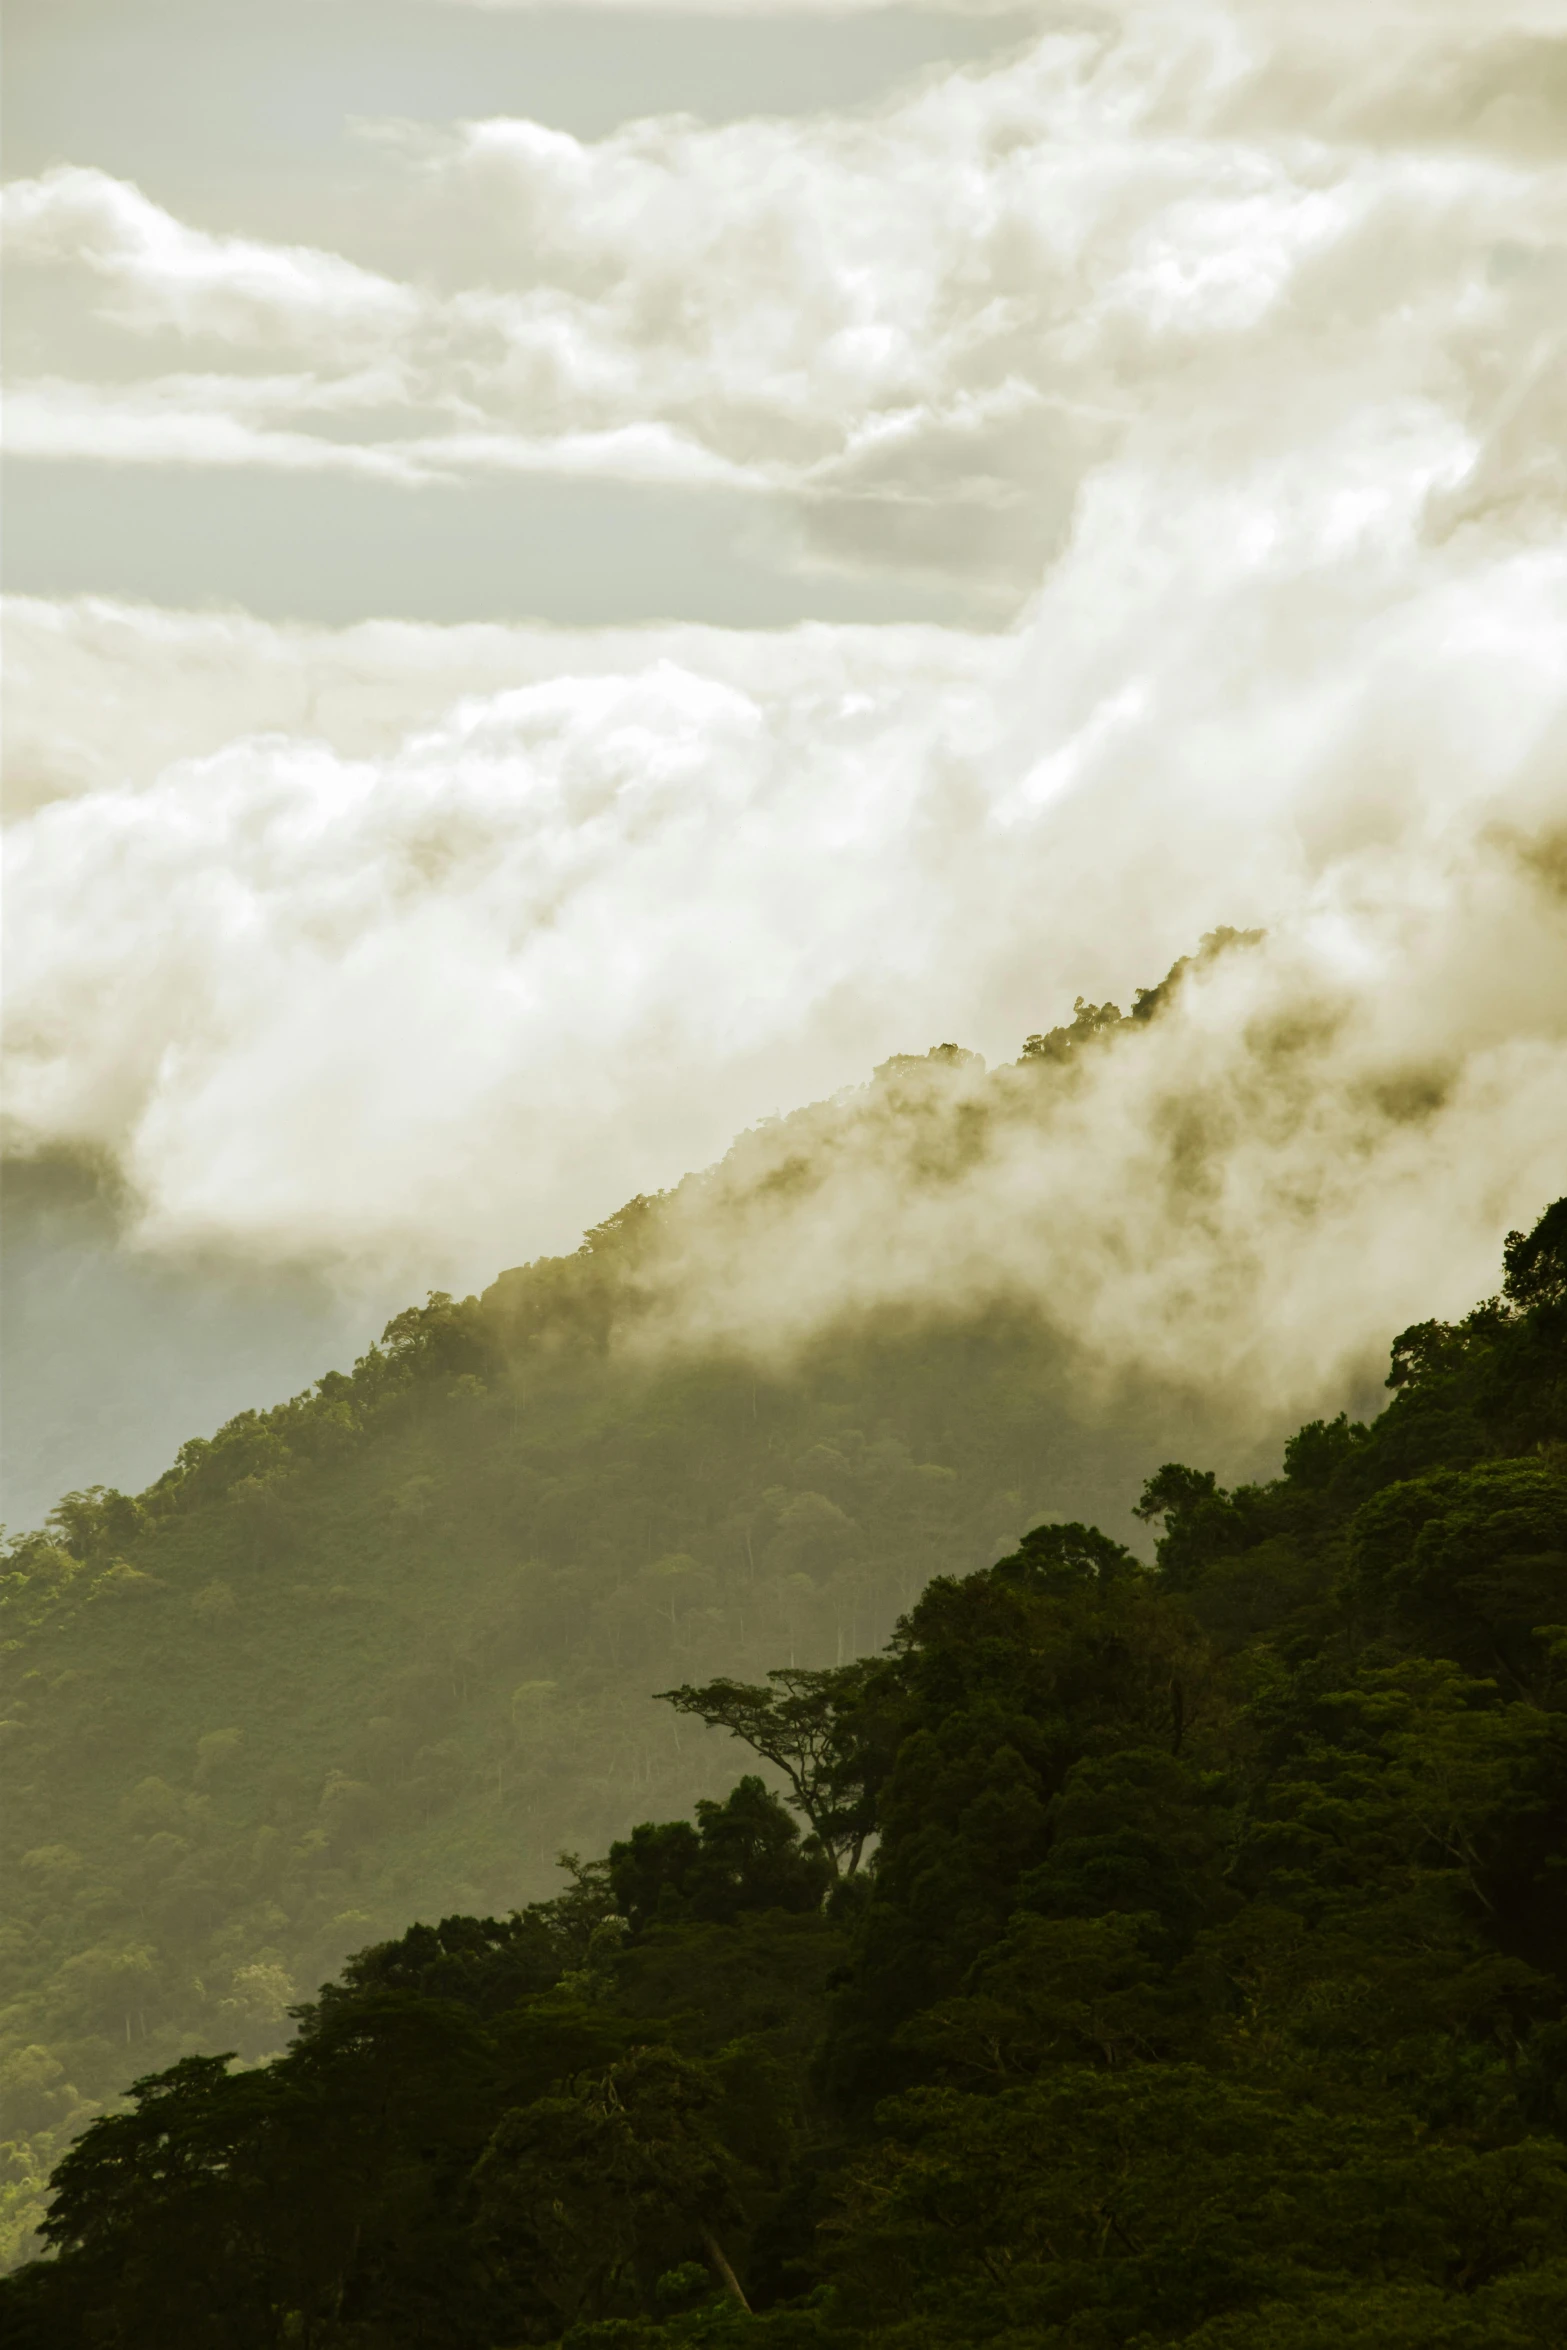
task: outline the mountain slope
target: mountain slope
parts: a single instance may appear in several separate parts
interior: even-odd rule
[[[1211,1410],[1170,1382],[1097,1376],[1035,1301],[863,1306],[792,1341],[702,1327],[705,1274],[693,1245],[754,1230],[760,1201],[808,1199],[823,1169],[869,1151],[940,1189],[972,1159],[975,1103],[1071,1100],[1081,1055],[1153,1046],[1154,990],[1133,1020],[1093,1006],[990,1079],[954,1047],[889,1065],[867,1092],[784,1121],[667,1201],[635,1201],[569,1256],[507,1273],[482,1299],[431,1301],[398,1317],[352,1373],[198,1441],[139,1499],[99,1490],[65,1498],[44,1531],[10,1544],[4,1594],[6,1803],[0,1825],[0,2135],[7,2144],[8,2250],[25,2249],[44,2174],[74,2129],[133,2074],[214,2041],[254,2058],[282,2044],[289,2004],[411,1911],[505,1907],[549,1891],[560,1847],[596,1849],[648,1810],[682,1810],[724,1782],[723,1743],[653,1704],[648,1693],[674,1680],[843,1661],[876,1649],[934,1572],[986,1564],[1043,1512],[1129,1525],[1125,1497],[1166,1450],[1219,1435]]]
[[[765,2342],[780,2350],[1174,2350],[1555,2350],[1567,2318],[1567,1199],[1507,1246],[1505,1296],[1395,1340],[1385,1411],[1301,1427],[1273,1479],[1226,1489],[1211,1472],[1168,1462],[1145,1484],[1138,1514],[1162,1527],[1154,1568],[1088,1525],[1042,1524],[996,1565],[932,1579],[880,1658],[747,1689],[725,1680],[674,1691],[680,1716],[722,1724],[792,1764],[798,1808],[843,1823],[839,1870],[753,1776],[685,1821],[643,1825],[550,1901],[501,1918],[450,1917],[363,1952],[310,2008],[286,2057],[250,2072],[205,2055],[138,2083],[132,2111],[97,2123],[59,2169],[48,2231],[62,2256],[0,2286],[0,2312],[23,2350],[284,2344],[461,2350],[564,2339],[575,2350]],[[876,1850],[854,1874],[854,1821],[875,1823]]]

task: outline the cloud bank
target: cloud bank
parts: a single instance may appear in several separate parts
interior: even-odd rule
[[[1304,1400],[1414,1314],[1462,1306],[1492,1280],[1499,1236],[1560,1190],[1567,1131],[1567,484],[1561,292],[1567,280],[1564,45],[1540,9],[1212,7],[1190,0],[1045,29],[1003,64],[936,77],[875,114],[797,123],[641,123],[592,146],[516,121],[394,131],[403,209],[350,255],[260,246],[191,229],[83,166],[13,190],[14,244],[42,290],[78,285],[93,335],[146,351],[148,371],[70,395],[23,385],[23,431],[126,457],[142,446],[231,461],[490,469],[529,463],[711,468],[796,512],[809,560],[942,570],[1019,604],[1005,630],[644,631],[594,638],[377,624],[334,634],[89,605],[24,609],[7,1101],[23,1144],[110,1152],[138,1191],[142,1243],[473,1282],[719,1153],[732,1132],[944,1037],[1006,1059],[1082,994],[1123,1002],[1219,923],[1265,927],[1264,946],[1215,966],[1143,1040],[1106,1053],[1047,1117],[1007,1114],[961,1181],[913,1183],[872,1097],[809,1217],[777,1201],[712,1268],[708,1325],[807,1324],[832,1304],[1022,1291],[1090,1331],[1104,1361],[1163,1360],[1225,1387]]]

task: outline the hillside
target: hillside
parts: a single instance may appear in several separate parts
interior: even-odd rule
[[[505,1274],[482,1298],[433,1300],[396,1318],[353,1372],[196,1442],[139,1498],[98,1490],[65,1498],[44,1530],[10,1544],[3,1602],[6,1802],[0,1822],[0,2138],[6,2143],[6,2256],[26,2252],[46,2173],[76,2128],[133,2077],[198,2046],[232,2046],[250,2061],[284,2044],[289,2005],[412,1913],[505,1909],[552,1890],[559,1850],[598,1850],[648,1812],[677,1812],[728,1784],[724,1742],[651,1702],[670,1681],[848,1661],[876,1650],[934,1573],[985,1566],[1041,1515],[1099,1518],[1131,1536],[1128,1498],[1167,1451],[1221,1439],[1212,1414],[1171,1381],[1095,1375],[1070,1335],[1028,1299],[862,1306],[787,1347],[677,1317],[725,1285],[693,1252],[743,1248],[779,1199],[798,1216],[832,1168],[873,1154],[910,1192],[951,1183],[976,1154],[975,1123],[1070,1107],[1083,1055],[1155,1048],[1161,991],[1148,990],[1131,1018],[1093,1006],[992,1074],[952,1047],[888,1064],[871,1087],[745,1138],[725,1166],[661,1201],[636,1200],[570,1255]]]
[[[764,2342],[779,2350],[1153,2350],[1554,2350],[1567,2320],[1567,1200],[1506,1250],[1505,1289],[1456,1325],[1428,1320],[1394,1341],[1385,1411],[1302,1426],[1271,1480],[1225,1489],[1212,1472],[1167,1462],[1144,1485],[1137,1515],[1160,1528],[1154,1567],[1091,1525],[1042,1524],[997,1563],[966,1571],[959,1539],[877,1657],[752,1685],[687,1679],[664,1718],[726,1727],[783,1768],[809,1835],[755,1776],[685,1820],[644,1822],[547,1900],[496,1918],[451,1916],[364,1951],[298,2020],[288,2054],[254,2071],[205,2054],[138,2083],[132,2111],[95,2123],[59,2170],[47,2233],[61,2255],[0,2285],[0,2313],[23,2350],[395,2346],[464,2350],[563,2340],[574,2350]],[[411,1320],[408,1339],[472,1381],[472,1318],[444,1311]]]

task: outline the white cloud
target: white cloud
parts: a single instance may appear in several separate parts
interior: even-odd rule
[[[910,675],[986,689],[1009,658],[1004,642],[926,626],[799,626],[779,635],[684,624],[572,630],[480,623],[442,628],[378,619],[342,629],[268,625],[240,612],[195,615],[84,597],[70,602],[10,596],[2,604],[8,685],[4,747],[6,803],[14,815],[83,791],[144,790],[175,762],[208,758],[234,742],[256,736],[307,737],[352,760],[393,755],[409,731],[427,726],[457,702],[559,677],[636,674],[662,659],[757,695],[770,693],[864,715],[897,702]],[[920,724],[917,696],[908,723]]]

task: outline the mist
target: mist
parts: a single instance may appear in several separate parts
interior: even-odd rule
[[[294,1393],[330,1367],[347,1367],[363,1349],[375,1300],[345,1297],[309,1269],[249,1268],[231,1252],[212,1260],[124,1246],[125,1199],[107,1170],[79,1160],[46,1158],[9,1162],[4,1171],[5,1246],[0,1267],[4,1411],[0,1423],[0,1482],[11,1532],[40,1523],[62,1493],[96,1483],[134,1493],[166,1469],[172,1451],[189,1436],[205,1434],[258,1399]]]
[[[738,498],[770,560],[800,583],[925,581],[963,625],[644,626],[569,630],[499,612],[440,627],[382,614],[348,627],[84,597],[12,601],[7,1119],[13,1155],[86,1154],[124,1189],[113,1249],[174,1283],[287,1276],[349,1327],[429,1285],[468,1289],[746,1142],[731,1175],[683,1191],[670,1221],[675,1334],[787,1347],[845,1307],[970,1305],[1021,1294],[1076,1331],[1105,1376],[1142,1367],[1271,1414],[1328,1400],[1415,1314],[1460,1310],[1494,1282],[1499,1239],[1559,1192],[1567,1118],[1567,575],[1562,294],[1567,282],[1567,69],[1550,10],[1133,6],[1035,29],[838,115],[638,120],[594,141],[512,119],[375,128],[376,200],[335,208],[330,250],[191,223],[89,161],[48,167],[6,195],[24,360],[8,438],[22,459],[374,479],[386,494],[528,473]],[[764,1123],[949,1039],[1001,1065],[1085,998],[1122,1006],[1223,924],[1266,937],[1199,970],[1144,1035],[1113,1038],[1064,1089],[938,1072],[926,1125],[982,1101],[985,1134],[939,1182],[921,1177],[884,1083],[831,1112],[834,1147],[801,1200],[760,1179],[799,1136]]]

